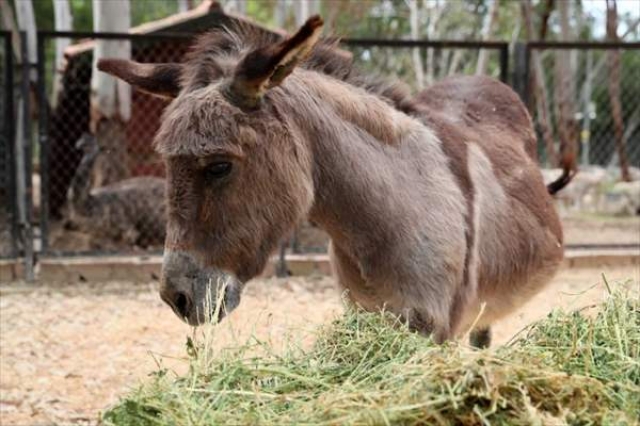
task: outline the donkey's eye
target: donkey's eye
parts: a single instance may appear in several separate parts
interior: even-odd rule
[[[228,162],[218,162],[208,165],[204,170],[204,176],[207,181],[210,181],[222,178],[230,173],[232,169],[232,163]]]

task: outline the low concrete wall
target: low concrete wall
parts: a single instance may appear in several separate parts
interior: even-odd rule
[[[24,269],[23,264],[21,261],[14,259],[0,259],[0,283],[10,282],[18,279],[24,276]]]
[[[566,267],[572,268],[595,267],[607,265],[608,266],[640,266],[640,250],[636,249],[614,250],[598,250],[575,249],[571,250],[567,250],[565,254],[564,265]]]
[[[67,283],[90,281],[124,281],[145,282],[159,280],[162,260],[162,256],[135,257],[131,256],[103,256],[99,257],[44,258],[39,261],[38,279],[49,282],[69,282]]]
[[[136,257],[130,256],[106,256],[102,257],[85,257],[43,258],[38,262],[37,273],[38,279],[49,282],[63,282],[67,283],[91,281],[127,281],[142,282],[157,281],[160,275],[162,256],[154,256]],[[576,249],[565,252],[564,267],[573,268],[608,266],[640,266],[640,251],[632,249],[626,250],[586,250]],[[329,275],[331,271],[328,255],[324,254],[315,254],[311,255],[287,255],[287,266],[292,275],[300,276],[316,274]],[[23,277],[23,268],[21,263],[14,261],[0,261],[0,282],[6,282]],[[277,258],[272,258],[264,271],[263,276],[274,276]]]

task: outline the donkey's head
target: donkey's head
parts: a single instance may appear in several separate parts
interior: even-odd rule
[[[294,36],[279,42],[253,47],[237,36],[229,37],[219,46],[203,46],[203,39],[184,64],[141,64],[125,60],[105,59],[98,64],[99,68],[153,94],[174,98],[166,110],[155,143],[167,167],[167,231],[160,295],[181,318],[194,325],[210,320],[219,320],[238,305],[244,282],[260,273],[278,242],[308,211],[313,200],[310,153],[287,118],[279,113],[277,98],[270,90],[279,85],[308,54],[318,38],[323,22],[318,16],[309,20]]]

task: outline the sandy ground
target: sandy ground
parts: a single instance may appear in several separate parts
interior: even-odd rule
[[[16,283],[0,286],[0,425],[68,424],[94,424],[103,410],[157,367],[156,359],[161,359],[163,366],[180,371],[185,365],[179,358],[183,356],[186,336],[192,333],[191,328],[181,323],[160,300],[153,285],[117,283],[29,287],[25,284]],[[281,342],[286,330],[294,328],[293,335],[309,335],[309,329],[340,314],[343,308],[332,279],[325,277],[258,280],[248,285],[240,307],[218,327],[217,344],[221,347],[244,339],[253,333],[260,338]],[[562,270],[548,288],[520,310],[494,326],[494,343],[503,344],[529,323],[544,316],[554,307],[574,309],[600,302],[605,292],[601,277],[604,272],[613,285],[630,284],[640,288],[640,268],[630,266],[616,269],[602,268]]]

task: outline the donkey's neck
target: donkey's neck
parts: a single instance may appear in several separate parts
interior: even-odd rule
[[[330,234],[334,243],[342,252],[374,261],[382,247],[391,250],[426,244],[425,239],[446,239],[445,223],[427,212],[428,208],[450,203],[455,215],[464,213],[465,206],[459,189],[455,183],[438,140],[431,130],[418,121],[393,108],[379,98],[358,88],[313,72],[302,72],[292,81],[291,96],[287,96],[295,126],[307,142],[313,158],[314,203],[308,216]],[[432,219],[432,226],[425,222]]]

